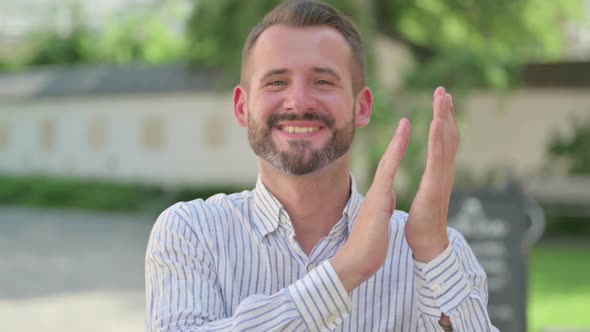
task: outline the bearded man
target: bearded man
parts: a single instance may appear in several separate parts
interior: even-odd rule
[[[441,86],[435,90],[433,101],[433,119],[430,127],[426,169],[409,214],[395,210],[396,197],[392,187],[395,175],[408,144],[410,125],[407,119],[400,120],[395,134],[381,159],[372,184],[365,198],[358,192],[350,170],[350,148],[356,129],[369,124],[374,96],[365,83],[363,52],[359,35],[350,21],[334,9],[318,1],[297,0],[283,2],[266,16],[249,34],[243,49],[241,81],[233,92],[235,122],[247,128],[249,142],[259,161],[259,177],[254,190],[229,195],[219,194],[208,199],[177,203],[162,213],[153,228],[146,253],[147,331],[498,331],[491,325],[487,309],[486,276],[465,240],[459,233],[447,227],[447,212],[453,183],[454,165],[459,139],[452,98]]]

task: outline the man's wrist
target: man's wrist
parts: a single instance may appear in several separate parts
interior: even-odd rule
[[[358,272],[351,266],[350,261],[346,259],[337,253],[335,256],[330,259],[330,263],[347,292],[350,293],[360,285],[364,280],[362,273]]]
[[[449,240],[445,233],[444,237],[437,241],[432,241],[428,244],[419,248],[412,248],[412,253],[416,261],[423,263],[427,263],[431,261],[435,258],[439,256],[449,246]]]

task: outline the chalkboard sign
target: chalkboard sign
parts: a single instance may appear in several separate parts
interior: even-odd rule
[[[455,228],[464,235],[486,273],[488,278],[488,289],[489,293],[488,310],[493,325],[503,332],[521,332],[526,330],[527,246],[525,239],[529,221],[527,202],[524,196],[513,186],[505,191],[484,190],[467,192],[454,192],[452,196],[449,211],[449,226]]]

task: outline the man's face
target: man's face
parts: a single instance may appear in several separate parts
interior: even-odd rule
[[[243,94],[244,115],[250,144],[257,155],[275,167],[290,174],[303,175],[317,171],[342,157],[349,149],[353,139],[355,126],[355,111],[358,106],[353,92],[351,72],[352,60],[352,51],[343,36],[336,30],[324,26],[299,28],[278,25],[270,27],[260,35],[248,58],[246,72],[248,89],[235,92]],[[239,97],[234,96],[234,102],[239,101]]]

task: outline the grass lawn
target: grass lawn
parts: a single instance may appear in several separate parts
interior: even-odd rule
[[[590,332],[590,238],[585,241],[576,240],[571,242],[561,241],[557,243],[541,243],[535,246],[532,252],[529,269],[529,285],[528,328],[529,332],[538,332],[547,327],[586,327]]]

